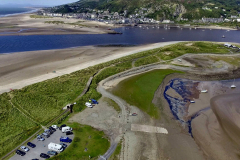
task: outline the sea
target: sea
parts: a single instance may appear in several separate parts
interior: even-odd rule
[[[10,16],[24,13],[30,13],[36,11],[36,9],[30,8],[14,8],[0,7],[0,17]]]

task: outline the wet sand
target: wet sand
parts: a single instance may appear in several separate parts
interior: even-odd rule
[[[240,117],[239,112],[240,114],[239,106],[240,88],[232,89],[229,87],[233,84],[233,80],[217,81],[203,81],[180,79],[178,83],[175,79],[172,87],[170,91],[164,93],[170,96],[176,98],[176,100],[170,99],[172,105],[177,107],[170,111],[175,115],[173,119],[178,119],[178,122],[184,130],[189,132],[192,134],[193,138],[203,152],[206,159],[214,159],[223,160],[230,159],[235,160],[239,159],[239,145],[240,135],[239,137],[240,129],[240,122],[239,124]],[[240,86],[240,78],[235,81],[236,86]],[[196,103],[182,103],[192,99]],[[201,93],[201,89],[206,89],[209,91],[206,93]],[[185,91],[180,85],[188,86]],[[170,77],[172,78],[167,81],[167,85],[174,77]],[[183,89],[182,95],[179,91]],[[193,80],[197,77],[192,76]],[[179,93],[177,97],[175,92]],[[193,83],[198,85],[190,85]],[[188,125],[192,126],[190,129]],[[198,79],[204,79],[203,77]],[[193,88],[190,91],[189,88]],[[179,94],[181,96],[179,99]],[[185,93],[188,92],[188,95]]]

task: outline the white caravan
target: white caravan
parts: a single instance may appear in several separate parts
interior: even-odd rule
[[[69,132],[67,131],[72,131],[72,128],[68,126],[62,128],[62,133]]]
[[[48,149],[51,150],[58,152],[62,152],[63,150],[63,149],[62,145],[54,143],[51,142],[50,144],[49,142]]]

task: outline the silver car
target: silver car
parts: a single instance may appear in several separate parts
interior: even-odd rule
[[[28,152],[30,149],[29,148],[25,146],[21,146],[20,148],[22,148],[20,149],[26,152]]]

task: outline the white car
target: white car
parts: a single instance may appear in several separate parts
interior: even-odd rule
[[[92,108],[93,107],[91,103],[87,102],[85,104],[88,108]]]
[[[56,125],[52,125],[52,128],[57,129],[58,129],[58,126]]]
[[[22,148],[20,149],[26,152],[28,152],[30,149],[29,148],[25,146],[21,146],[20,148]]]
[[[37,140],[42,141],[46,140],[45,139],[39,135],[37,135]]]

